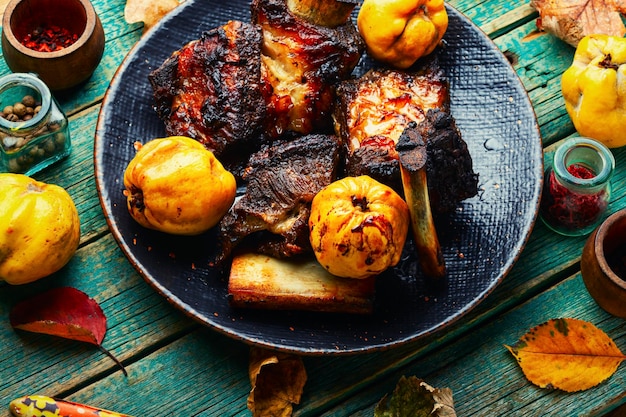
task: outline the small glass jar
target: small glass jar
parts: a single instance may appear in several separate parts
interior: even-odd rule
[[[611,187],[610,182],[615,166],[615,160],[610,150],[600,142],[582,137],[574,137],[567,140],[558,147],[554,153],[552,164],[546,164],[542,198],[540,208],[540,214],[543,221],[547,226],[556,232],[568,236],[582,236],[590,233],[605,219],[611,195]]]
[[[70,154],[71,150],[70,134],[67,119],[45,83],[36,76],[28,73],[15,73],[0,77],[0,146],[0,170],[4,172],[19,173],[27,175],[31,175],[39,171]]]

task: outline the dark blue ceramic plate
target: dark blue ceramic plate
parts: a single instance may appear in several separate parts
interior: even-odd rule
[[[438,229],[449,273],[446,285],[435,288],[422,279],[413,256],[408,256],[393,270],[379,278],[374,316],[368,317],[315,313],[236,310],[230,308],[227,299],[227,279],[208,264],[216,247],[213,233],[193,238],[173,237],[143,229],[131,219],[126,210],[122,178],[126,166],[134,155],[133,142],[165,136],[163,126],[153,110],[152,91],[146,76],[183,44],[199,37],[202,31],[224,24],[230,19],[249,20],[249,1],[196,0],[187,2],[158,25],[137,44],[114,77],[101,109],[95,140],[95,173],[102,206],[112,232],[126,256],[148,283],[174,305],[196,320],[218,331],[247,343],[303,354],[328,354],[365,352],[400,345],[442,329],[468,312],[489,294],[510,270],[526,243],[536,218],[542,180],[542,144],[534,111],[524,88],[508,61],[487,36],[456,10],[449,8],[450,25],[445,37],[447,46],[442,50],[442,61],[451,83],[452,111],[473,158],[475,170],[480,174],[480,194],[460,205],[458,212]],[[362,73],[372,64],[365,58],[356,71]]]

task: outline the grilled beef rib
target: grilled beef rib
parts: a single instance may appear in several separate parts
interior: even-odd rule
[[[448,213],[456,208],[459,202],[476,194],[478,179],[473,170],[471,157],[451,114],[448,82],[436,58],[432,58],[418,71],[413,73],[388,69],[373,69],[361,77],[341,82],[337,88],[337,105],[334,112],[335,131],[344,143],[346,154],[346,176],[369,175],[401,192],[402,186],[396,144],[407,126],[416,126],[426,144],[428,156],[427,165],[429,190],[433,213]]]
[[[221,253],[216,261],[220,262],[231,254],[234,248],[245,241],[257,252],[280,258],[293,256],[311,251],[309,240],[308,221],[312,199],[323,187],[336,180],[341,158],[341,147],[335,135],[312,134],[290,141],[266,147],[252,156],[245,177],[247,185],[244,195],[240,197],[219,224]]]

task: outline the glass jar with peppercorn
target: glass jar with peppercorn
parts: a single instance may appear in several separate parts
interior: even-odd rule
[[[67,118],[52,95],[44,82],[34,75],[26,73],[13,73],[0,78],[0,168],[5,172],[20,173],[31,175],[43,169],[53,163],[70,154],[71,144]]]
[[[611,186],[610,182],[615,166],[615,160],[610,150],[600,142],[582,137],[575,137],[566,140],[557,148],[553,155],[552,163],[546,164],[542,198],[540,208],[540,214],[543,221],[547,226],[558,233],[568,236],[582,236],[590,233],[605,219],[611,194]]]

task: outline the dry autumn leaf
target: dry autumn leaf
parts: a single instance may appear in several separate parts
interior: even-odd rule
[[[105,349],[101,345],[107,329],[106,317],[98,303],[80,290],[70,287],[59,287],[36,295],[17,304],[12,308],[9,317],[12,328],[31,332],[51,335],[92,344],[97,346],[120,366],[126,375],[125,368]]]
[[[293,404],[299,404],[307,376],[301,357],[295,355],[267,350],[262,348],[252,347],[250,353],[249,375],[252,388],[248,400],[248,407],[254,417],[287,417],[292,415]]]
[[[0,0],[0,19],[2,18],[4,11],[10,0]]]
[[[161,18],[184,2],[184,0],[160,0],[156,1],[152,0],[127,0],[124,12],[125,20],[129,23],[144,22],[143,32],[146,32],[158,22]]]
[[[523,372],[529,381],[542,388],[554,388],[569,392],[582,391],[593,387],[607,379],[615,372],[622,361],[626,358],[608,335],[590,323],[581,320],[568,318],[550,320],[533,328],[512,346],[505,346],[516,358]]]
[[[531,0],[530,5],[539,12],[540,16],[537,22],[538,29],[551,33],[571,45],[575,47],[584,36],[592,34],[603,34],[621,37],[626,33],[626,29],[620,16],[626,11],[626,0]]]
[[[457,417],[454,408],[452,391],[448,388],[441,389],[432,387],[422,380],[414,376],[408,377],[402,376],[398,382],[391,396],[387,395],[381,399],[374,409],[374,417]]]

